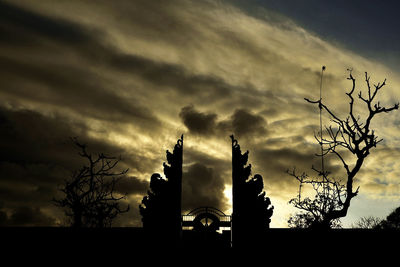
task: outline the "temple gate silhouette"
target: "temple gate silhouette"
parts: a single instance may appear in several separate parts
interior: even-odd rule
[[[173,153],[166,151],[167,164],[163,162],[164,172],[167,180],[163,179],[160,174],[156,173],[151,176],[150,185],[150,190],[148,191],[148,195],[143,198],[142,203],[144,206],[140,205],[139,208],[142,216],[143,228],[150,239],[161,240],[167,242],[179,242],[182,237],[181,212],[182,178],[183,146],[183,134],[174,147]]]
[[[257,173],[251,178],[251,164],[247,165],[249,150],[242,154],[238,141],[231,134],[232,146],[232,198],[233,210],[232,215],[227,215],[220,210],[213,207],[199,207],[186,214],[181,215],[182,181],[183,146],[183,134],[174,147],[173,153],[166,151],[167,164],[163,162],[165,179],[158,173],[152,175],[150,181],[150,189],[139,207],[144,229],[149,239],[160,244],[181,244],[187,240],[201,243],[205,241],[218,243],[222,240],[227,240],[229,246],[239,247],[255,240],[269,228],[270,220],[273,213],[273,207],[263,188],[263,177]]]

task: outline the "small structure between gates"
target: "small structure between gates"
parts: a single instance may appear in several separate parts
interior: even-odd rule
[[[226,230],[230,230],[231,226],[231,216],[225,214],[220,210],[216,208],[210,207],[201,207],[195,209],[191,211],[187,214],[182,216],[182,224],[183,230],[191,230],[199,232],[212,232]]]

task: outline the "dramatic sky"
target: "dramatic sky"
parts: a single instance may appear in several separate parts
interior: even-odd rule
[[[319,126],[318,108],[304,101],[304,97],[318,99],[321,67],[326,66],[323,83],[323,100],[343,118],[349,108],[346,94],[351,87],[347,69],[351,69],[357,84],[357,92],[365,89],[365,71],[369,74],[373,83],[387,81],[379,96],[381,104],[389,106],[400,100],[400,26],[395,1],[287,1],[271,0],[191,1],[177,0],[159,1],[143,0],[123,1],[87,0],[29,1],[0,1],[0,225],[65,225],[64,212],[53,205],[52,198],[61,196],[59,189],[65,179],[84,163],[68,138],[77,136],[93,154],[103,152],[109,155],[122,156],[120,168],[129,168],[128,174],[117,189],[128,196],[123,204],[130,204],[131,210],[116,221],[117,226],[141,226],[138,204],[147,191],[151,173],[162,173],[166,149],[172,150],[179,136],[184,133],[183,211],[187,211],[200,206],[214,206],[229,213],[231,209],[231,143],[228,135],[234,133],[244,151],[248,150],[253,173],[263,175],[265,190],[275,208],[270,227],[287,227],[288,216],[297,211],[287,202],[297,194],[298,184],[285,170],[293,168],[311,173],[311,165],[318,166],[320,160],[314,156],[319,148],[313,136]],[[346,227],[363,216],[384,217],[399,205],[400,181],[400,113],[396,111],[389,114],[381,114],[373,124],[376,134],[384,140],[371,152],[356,179],[355,186],[360,186],[360,193],[352,202],[348,216],[342,220]],[[341,176],[341,165],[332,158],[327,167],[336,175]],[[363,104],[356,100],[357,110],[362,112]],[[329,125],[331,121],[324,114],[324,124]]]

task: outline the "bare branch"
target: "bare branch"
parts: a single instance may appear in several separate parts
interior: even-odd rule
[[[346,184],[342,184],[338,181],[329,177],[329,172],[323,172],[313,167],[311,168],[317,173],[319,178],[311,178],[305,173],[300,175],[296,174],[295,170],[288,172],[291,176],[295,177],[300,184],[298,196],[290,201],[295,207],[307,212],[314,218],[315,222],[325,227],[329,227],[333,221],[345,216],[350,205],[351,199],[357,195],[359,191],[359,186],[353,193],[353,182],[355,177],[361,168],[366,157],[370,154],[370,150],[383,140],[377,137],[374,130],[370,128],[371,122],[376,115],[382,113],[388,113],[399,108],[399,102],[390,107],[382,107],[379,101],[373,104],[378,93],[386,84],[386,79],[381,83],[375,84],[372,89],[370,82],[370,77],[365,72],[365,80],[367,87],[367,93],[366,97],[360,90],[358,97],[367,107],[368,115],[364,122],[359,115],[354,115],[354,99],[353,95],[357,83],[350,70],[348,79],[352,82],[351,89],[346,94],[349,98],[349,111],[346,119],[341,119],[329,108],[322,101],[322,99],[316,100],[305,99],[308,103],[317,104],[320,110],[325,110],[331,118],[331,121],[336,125],[335,129],[331,126],[324,128],[328,136],[313,134],[316,141],[322,146],[321,153],[316,155],[322,157],[331,153],[340,160],[347,175]],[[308,184],[313,186],[312,187],[316,193],[314,200],[307,198],[301,199],[303,186]],[[350,164],[344,159],[342,151],[349,151],[353,157],[354,161]]]
[[[87,165],[82,167],[79,171],[74,172],[70,180],[66,180],[64,187],[59,190],[65,194],[65,198],[58,200],[54,200],[56,205],[66,209],[65,214],[73,219],[73,227],[102,227],[111,226],[113,219],[120,214],[129,211],[129,204],[126,209],[121,209],[119,201],[125,198],[125,195],[119,196],[115,196],[115,187],[118,182],[127,173],[128,169],[116,172],[112,172],[122,158],[109,157],[101,153],[94,159],[87,151],[87,146],[78,142],[77,138],[70,138],[73,142],[80,150],[78,154],[83,158],[87,160]]]

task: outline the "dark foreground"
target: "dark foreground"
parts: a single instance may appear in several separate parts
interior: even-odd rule
[[[193,235],[193,232],[184,232],[182,243],[176,244],[166,241],[162,243],[149,240],[141,228],[78,229],[53,227],[55,228],[0,228],[3,255],[12,252],[33,252],[37,254],[56,255],[60,258],[66,257],[96,255],[95,258],[122,255],[133,257],[144,257],[145,253],[156,260],[159,255],[171,253],[175,256],[187,256],[199,258],[209,257],[210,254],[219,255],[223,258],[249,254],[255,255],[256,259],[260,261],[273,257],[285,255],[283,259],[296,259],[300,257],[304,260],[323,255],[339,259],[350,256],[354,259],[370,257],[380,257],[384,258],[390,255],[398,255],[400,248],[400,231],[382,231],[349,229],[333,230],[326,232],[313,232],[308,230],[282,229],[271,229],[254,240],[240,247],[231,248],[230,239],[230,234],[221,235],[217,241]]]

